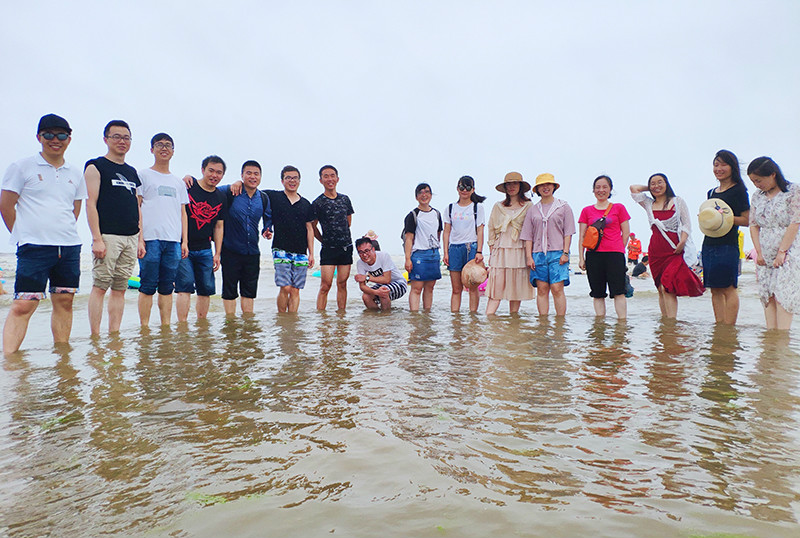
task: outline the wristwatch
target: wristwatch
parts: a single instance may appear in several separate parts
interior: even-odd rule
[[[570,255],[570,252],[568,251],[563,251],[562,254],[568,256]]]
[[[365,279],[365,283],[366,282],[368,283],[370,280],[370,275],[366,275]]]

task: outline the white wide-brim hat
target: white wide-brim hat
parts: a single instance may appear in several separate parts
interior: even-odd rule
[[[698,215],[699,228],[703,234],[709,237],[715,238],[724,236],[732,229],[733,225],[734,215],[732,210],[726,202],[717,198],[710,198],[701,204]]]

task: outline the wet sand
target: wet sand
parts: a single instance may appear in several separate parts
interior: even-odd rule
[[[263,273],[255,318],[226,320],[215,297],[209,321],[165,328],[138,329],[135,292],[130,292],[120,336],[88,339],[85,285],[76,300],[72,345],[55,350],[49,338],[49,301],[39,306],[21,354],[4,359],[0,387],[0,533],[9,536],[92,536],[110,534],[146,536],[376,536],[729,536],[793,537],[799,535],[800,347],[796,335],[765,332],[750,268],[741,279],[741,316],[737,328],[714,327],[709,296],[680,300],[678,322],[662,323],[652,282],[636,280],[627,323],[610,318],[595,319],[584,276],[572,275],[566,319],[538,318],[533,301],[524,303],[522,316],[508,316],[505,303],[497,317],[449,313],[449,281],[437,285],[432,313],[409,313],[405,296],[393,313],[365,312],[353,283],[346,313],[331,312],[314,312],[318,278],[309,278],[298,315],[276,315],[271,272]],[[0,296],[0,313],[4,318],[11,298]]]

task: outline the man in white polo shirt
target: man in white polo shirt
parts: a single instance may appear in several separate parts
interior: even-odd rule
[[[65,161],[64,154],[71,140],[71,129],[65,118],[49,113],[40,119],[36,136],[43,149],[39,154],[16,162],[9,166],[3,179],[0,197],[0,213],[17,247],[17,264],[14,299],[3,328],[3,352],[7,355],[18,351],[24,339],[30,318],[43,298],[48,280],[52,306],[51,327],[55,343],[68,343],[71,331],[73,298],[79,286],[81,241],[77,231],[76,221],[81,209],[81,201],[87,198],[87,189],[81,170]]]

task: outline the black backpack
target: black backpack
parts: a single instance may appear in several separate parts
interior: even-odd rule
[[[415,227],[416,229],[418,219],[418,215],[421,209],[417,208],[414,208],[409,214],[413,214],[414,218]],[[441,215],[439,211],[434,208],[430,208],[436,212],[438,218],[439,226],[439,232],[441,232],[443,228],[443,224]],[[401,233],[401,239],[403,247],[405,247],[405,235],[406,237],[405,224]]]

